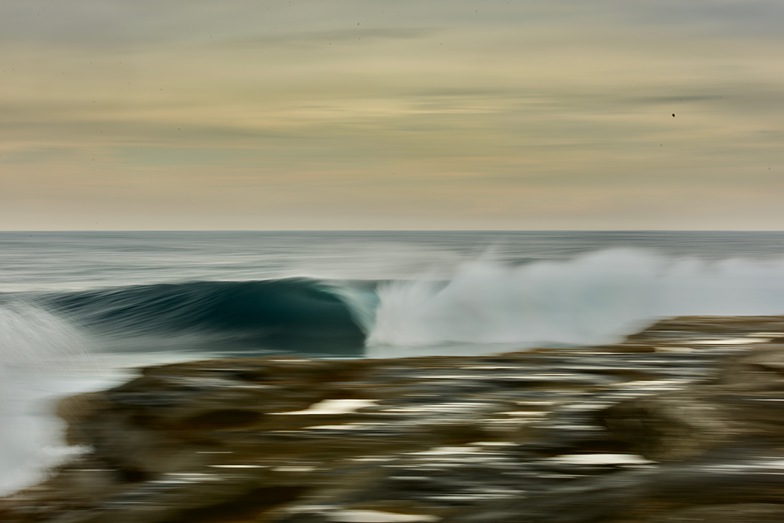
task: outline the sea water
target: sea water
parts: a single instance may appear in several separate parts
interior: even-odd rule
[[[432,354],[480,354],[547,345],[588,345],[613,343],[663,317],[697,314],[738,315],[784,314],[784,232],[559,232],[431,231],[427,232],[0,232],[0,496],[40,480],[50,466],[82,450],[62,445],[62,424],[51,414],[56,400],[64,395],[107,387],[125,378],[132,366],[201,358],[291,353],[314,357],[401,357]]]

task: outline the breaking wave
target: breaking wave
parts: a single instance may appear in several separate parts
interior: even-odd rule
[[[60,376],[64,364],[83,357],[89,345],[87,338],[76,328],[62,319],[45,311],[21,302],[0,306],[0,418],[4,422],[0,433],[0,496],[40,480],[48,468],[60,462],[78,450],[62,445],[60,436],[63,429],[62,423],[52,416],[47,416],[52,398],[81,388],[83,383],[73,389],[71,384],[53,378],[54,373]]]
[[[540,261],[513,264],[496,261],[487,256],[457,266],[447,278],[442,272],[401,280],[359,282],[300,278],[229,282],[209,281],[131,286],[85,291],[24,296],[29,301],[81,328],[110,337],[162,336],[189,342],[203,338],[216,342],[238,339],[248,347],[294,349],[313,343],[318,346],[349,347],[360,355],[362,346],[433,346],[453,343],[514,344],[522,348],[542,344],[590,345],[614,342],[660,318],[684,315],[751,315],[784,314],[784,260],[729,259],[718,261],[660,255],[649,251],[625,249],[600,251],[563,261]],[[0,296],[0,305],[18,298],[12,295]]]
[[[457,266],[449,276],[427,274],[405,280],[366,282],[293,278],[235,282],[209,281],[131,286],[85,291],[28,296],[24,299],[93,332],[118,338],[151,335],[185,339],[240,340],[249,347],[297,348],[312,343],[361,351],[362,346],[433,346],[453,343],[515,344],[521,348],[542,344],[590,345],[614,342],[660,318],[684,315],[751,315],[784,314],[784,260],[729,259],[718,261],[660,255],[649,251],[627,249],[599,251],[563,261],[539,261],[520,264],[503,263],[486,256]],[[16,296],[0,296],[0,304]]]
[[[784,259],[769,261],[737,259],[710,262],[694,258],[675,258],[637,250],[608,250],[582,256],[566,261],[541,261],[524,265],[509,265],[481,258],[462,265],[448,281],[439,281],[426,278],[382,283],[377,290],[379,302],[368,344],[374,346],[426,346],[450,343],[515,344],[522,348],[542,344],[594,345],[614,342],[660,318],[685,315],[763,315],[784,313]]]
[[[39,296],[37,301],[80,324],[106,335],[188,336],[192,339],[202,335],[215,340],[226,339],[242,340],[249,344],[267,342],[294,343],[298,340],[331,340],[361,346],[364,340],[364,333],[351,309],[329,283],[315,280],[293,278],[275,280],[232,282],[209,281],[131,286],[44,296]]]

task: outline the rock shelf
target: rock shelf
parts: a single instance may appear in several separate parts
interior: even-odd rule
[[[784,317],[693,317],[663,321],[617,345],[583,348],[547,348],[489,356],[362,360],[308,360],[288,356],[213,360],[143,368],[135,379],[108,391],[63,399],[57,409],[69,424],[68,441],[91,448],[81,459],[60,468],[45,483],[0,500],[0,521],[11,523],[379,523],[414,522],[487,523],[778,522],[784,520]]]

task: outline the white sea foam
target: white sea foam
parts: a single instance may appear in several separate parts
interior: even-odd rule
[[[49,413],[52,409],[51,400],[59,395],[74,392],[84,387],[86,382],[66,379],[67,370],[77,360],[83,366],[89,346],[88,340],[78,329],[67,322],[45,311],[23,303],[13,303],[0,306],[0,418],[2,425],[0,432],[0,496],[41,480],[47,469],[80,449],[66,447],[61,443],[62,423]]]
[[[196,358],[199,354],[176,352],[166,353],[112,354],[96,352],[96,344],[104,344],[67,319],[22,301],[0,304],[0,496],[7,495],[17,490],[40,482],[52,468],[86,449],[66,446],[63,442],[64,423],[54,415],[56,401],[65,396],[78,393],[105,389],[127,378],[129,370],[135,366],[168,363]]]
[[[448,281],[438,282],[429,277],[385,284],[379,290],[379,303],[368,339],[369,347],[399,346],[422,347],[449,343],[512,344],[522,347],[549,344],[587,345],[612,343],[662,317],[686,315],[759,315],[784,313],[784,260],[727,259],[716,263],[693,258],[673,258],[641,250],[623,249],[596,252],[565,261],[543,261],[521,266],[507,265],[484,257],[460,266]]]
[[[352,413],[360,409],[375,405],[377,401],[368,399],[327,399],[314,404],[303,410],[276,413],[280,415],[335,415]]]

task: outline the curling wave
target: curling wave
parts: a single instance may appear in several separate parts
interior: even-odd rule
[[[447,278],[443,273],[404,280],[358,282],[299,278],[251,281],[209,281],[131,286],[85,291],[24,296],[25,300],[107,339],[128,339],[131,345],[140,335],[178,340],[178,348],[202,341],[222,352],[234,340],[248,349],[279,349],[326,354],[361,355],[363,347],[419,347],[455,344],[504,344],[522,348],[543,344],[593,345],[614,342],[660,318],[684,315],[751,315],[784,314],[784,260],[730,259],[715,261],[661,255],[648,251],[627,249],[599,251],[563,261],[544,261],[510,264],[483,257],[457,266]],[[0,296],[0,305],[20,298],[15,295]]]
[[[305,279],[282,279],[278,280],[231,282],[211,281],[133,286],[40,296],[35,300],[48,309],[68,317],[79,324],[106,334],[177,335],[220,335],[230,338],[243,338],[249,341],[307,339],[337,340],[354,345],[363,343],[365,335],[351,310],[329,283]]]

